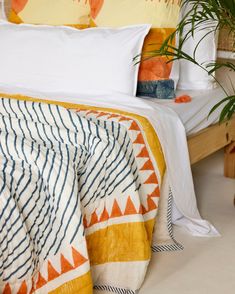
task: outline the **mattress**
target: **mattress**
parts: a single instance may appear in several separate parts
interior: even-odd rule
[[[212,90],[190,90],[186,91],[178,90],[176,94],[178,96],[185,94],[192,96],[192,101],[189,103],[183,103],[179,104],[174,102],[174,100],[167,100],[157,99],[151,98],[151,99],[141,97],[147,101],[147,103],[154,103],[163,105],[171,109],[178,115],[185,127],[187,135],[194,134],[209,126],[218,122],[220,113],[222,106],[219,108],[208,117],[208,115],[213,106],[224,98],[225,98],[225,94],[221,88],[217,88]]]

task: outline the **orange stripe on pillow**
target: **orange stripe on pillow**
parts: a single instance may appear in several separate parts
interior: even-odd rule
[[[155,57],[150,59],[142,61],[140,65],[139,71],[139,75],[138,80],[141,81],[145,81],[164,80],[169,79],[171,72],[172,67],[172,63],[167,63],[167,61],[168,61],[166,57]]]
[[[150,32],[147,36],[143,47],[143,53],[142,51],[143,56],[139,71],[139,81],[145,81],[162,80],[169,79],[171,72],[172,67],[172,63],[166,63],[170,60],[165,57],[155,57],[150,59],[144,60],[145,57],[144,54],[151,51],[159,49],[165,40],[174,30],[175,29],[165,28],[155,28],[150,30]]]
[[[12,8],[14,11],[14,12],[18,13],[23,10],[28,1],[29,0],[11,0],[11,4]]]
[[[91,11],[91,16],[94,20],[96,18],[100,11],[104,3],[104,0],[89,0]]]
[[[169,35],[175,31],[175,29],[173,28],[152,28],[149,33],[145,39],[145,40],[143,48],[143,52],[151,51],[152,50],[156,50],[160,48],[162,44]]]

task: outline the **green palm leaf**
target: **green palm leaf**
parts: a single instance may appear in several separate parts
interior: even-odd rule
[[[213,27],[210,33],[215,33],[222,28],[226,27],[234,38],[234,42],[233,51],[235,51],[235,0],[182,0],[182,9],[187,8],[187,12],[178,25],[176,31],[171,34],[163,43],[159,50],[156,50],[145,52],[142,58],[147,59],[157,56],[164,56],[169,57],[169,62],[181,59],[187,60],[199,66],[204,70],[208,72],[208,74],[213,76],[217,82],[223,89],[226,97],[220,102],[215,105],[210,112],[209,115],[219,107],[224,104],[224,107],[221,112],[220,118],[220,122],[231,118],[235,112],[235,95],[229,95],[226,90],[214,76],[215,71],[221,68],[226,68],[231,71],[235,71],[235,65],[231,62],[215,62],[204,65],[198,63],[195,58],[200,43],[206,35],[200,40],[195,48],[193,56],[190,56],[183,51],[183,46],[189,37],[194,35],[195,31],[203,29],[206,27]],[[172,45],[177,34],[179,38],[178,48]],[[217,25],[214,24],[216,20]]]

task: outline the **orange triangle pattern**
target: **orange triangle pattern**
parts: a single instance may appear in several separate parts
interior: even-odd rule
[[[143,147],[141,151],[137,156],[139,158],[149,158],[149,154],[147,148],[145,147]]]
[[[111,115],[107,118],[109,119],[119,117],[119,115],[115,114],[109,114]]]
[[[121,116],[121,119],[120,117],[119,122],[124,121],[129,121],[133,119],[127,117]]]
[[[136,140],[132,143],[135,144],[145,144],[144,139],[141,133],[139,133],[136,138]]]
[[[49,282],[59,277],[60,275],[65,273],[78,267],[83,265],[84,263],[88,261],[89,260],[82,255],[73,247],[71,247],[74,266],[70,264],[70,262],[65,258],[63,254],[60,255],[61,271],[61,273],[58,273],[55,269],[50,261],[49,260],[47,265],[48,275],[48,280],[47,282],[43,276],[42,276],[40,272],[39,271],[38,276],[36,284],[36,289],[42,288],[44,286]],[[27,294],[28,292],[26,281],[23,281],[17,293],[18,294]],[[3,294],[12,294],[11,288],[9,283],[7,283],[2,293]],[[30,292],[29,293],[31,294],[35,292],[34,283],[33,278]]]
[[[17,293],[18,294],[27,294],[27,285],[25,281],[22,282],[24,283],[22,283],[20,288]]]
[[[147,201],[148,205],[148,211],[151,211],[157,209],[157,207],[155,203],[151,198],[152,197],[148,197]]]
[[[135,122],[137,121],[133,121],[129,129],[130,130],[140,131],[140,129],[137,123]]]
[[[97,116],[97,118],[104,116],[109,115],[108,113],[104,112],[100,112]]]
[[[154,170],[154,168],[151,160],[149,159],[143,166],[140,170],[144,171],[145,170]]]
[[[61,272],[62,274],[72,270],[73,268],[73,267],[69,262],[63,255],[62,253],[61,256]]]
[[[11,294],[11,289],[9,284],[8,282],[5,286],[5,287],[2,294]]]
[[[140,204],[139,213],[140,214],[144,215],[145,214],[149,211],[147,210],[146,210],[145,206],[142,204]]]
[[[96,211],[94,211],[91,216],[91,219],[89,227],[90,226],[91,226],[97,223],[98,223],[98,217],[96,213]]]
[[[59,277],[60,274],[55,270],[50,261],[48,261],[48,281],[54,280],[55,278]]]
[[[156,172],[152,173],[149,177],[144,183],[145,184],[158,184],[158,182],[157,177],[155,173]]]
[[[160,191],[159,186],[155,188],[153,192],[148,196],[152,197],[160,197]]]
[[[151,198],[152,197],[148,197],[147,201],[148,207],[148,208],[147,210],[143,204],[140,204],[139,213],[140,214],[145,215],[143,214],[147,214],[147,213],[156,209],[157,209],[157,205],[155,203]]]
[[[109,215],[106,209],[105,207],[100,217],[99,222],[107,221],[109,219]]]
[[[39,271],[38,279],[36,285],[36,289],[38,289],[42,287],[47,283],[45,279],[41,276],[40,272]]]
[[[111,213],[109,216],[107,209],[105,207],[99,219],[99,221],[97,215],[98,214],[94,213],[92,214],[91,221],[88,227],[90,227],[98,223],[106,221],[111,218],[121,217],[122,216],[129,215],[138,214],[134,205],[130,197],[130,195],[127,200],[126,207],[124,212],[123,214],[120,208],[116,199],[114,201]]]
[[[98,111],[92,110],[91,110],[87,112],[86,115],[93,114],[98,114]]]
[[[92,220],[90,223],[89,227],[98,223],[106,221],[111,218],[122,217],[122,216],[140,214],[144,215],[145,214],[157,208],[157,206],[153,200],[150,198],[156,198],[160,196],[159,186],[158,188],[157,186],[151,194],[149,194],[147,200],[148,208],[146,209],[143,204],[140,204],[139,210],[137,210],[130,196],[128,197],[124,213],[123,214],[118,203],[116,199],[114,200],[112,210],[110,216],[108,212],[105,207],[99,219],[95,211],[94,213],[93,213],[91,218]],[[152,182],[156,180],[156,176],[154,172],[146,182],[152,183]]]
[[[114,202],[111,214],[111,218],[119,217],[122,216],[122,213],[118,204],[115,198]]]
[[[34,282],[33,277],[32,279],[32,283],[30,293],[31,294],[35,293]]]
[[[74,268],[76,268],[80,266],[86,262],[87,262],[87,259],[79,253],[76,249],[72,247],[72,252],[74,264]]]
[[[136,208],[135,207],[129,195],[127,202],[125,210],[124,215],[130,215],[137,214]]]

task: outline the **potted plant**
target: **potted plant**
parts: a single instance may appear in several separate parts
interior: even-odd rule
[[[225,68],[235,72],[235,64],[229,61],[217,61],[202,65],[198,63],[195,57],[200,43],[206,35],[202,37],[198,44],[195,48],[193,56],[190,56],[183,51],[183,46],[189,37],[193,36],[196,31],[206,27],[211,27],[213,22],[217,24],[212,27],[214,28],[205,34],[215,33],[226,27],[230,34],[235,37],[235,0],[182,0],[182,8],[187,7],[187,12],[179,23],[175,32],[170,35],[159,49],[144,53],[144,58],[150,58],[163,55],[169,57],[169,62],[181,59],[184,59],[193,63],[200,67],[204,70],[208,72],[208,74],[213,76],[216,81],[223,89],[225,96],[223,100],[218,103],[212,108],[211,113],[220,106],[224,105],[220,115],[220,122],[230,119],[235,112],[235,85],[233,86],[234,94],[230,95],[220,82],[215,78],[215,71],[221,68]],[[172,45],[172,41],[178,34],[179,43],[177,47]],[[233,50],[235,50],[235,38],[234,42]]]

